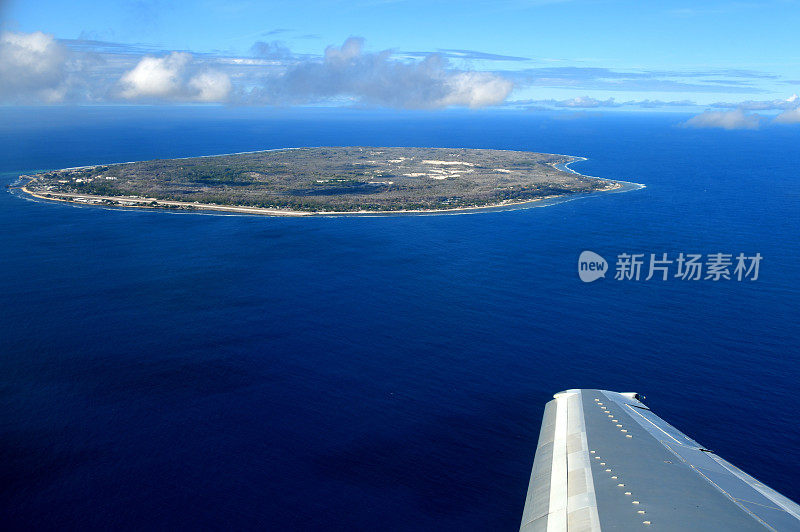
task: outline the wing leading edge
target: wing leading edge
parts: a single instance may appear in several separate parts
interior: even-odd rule
[[[546,406],[520,529],[524,532],[627,530],[647,529],[691,531],[724,530],[738,531],[753,530],[800,531],[800,506],[763,484],[705,448],[657,416],[640,401],[638,394],[586,389],[559,392]]]

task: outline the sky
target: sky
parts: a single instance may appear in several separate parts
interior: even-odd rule
[[[758,128],[766,123],[800,123],[799,102],[791,97],[800,90],[800,58],[797,54],[800,0],[726,1],[502,0],[296,0],[288,3],[247,0],[112,0],[30,1],[0,0],[0,103],[10,105],[186,103],[275,106],[311,105],[435,109],[454,107],[534,110],[691,110],[704,114],[695,127]]]

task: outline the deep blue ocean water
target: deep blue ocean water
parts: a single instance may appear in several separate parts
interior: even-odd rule
[[[0,514],[4,529],[96,529],[191,528],[515,530],[519,524],[544,404],[560,389],[590,387],[643,393],[656,413],[749,473],[796,500],[800,499],[798,363],[800,276],[800,130],[794,126],[743,132],[677,128],[681,115],[579,115],[570,121],[535,113],[396,113],[348,110],[256,111],[248,109],[98,108],[0,109],[0,180],[7,185],[20,173],[79,165],[296,146],[333,145],[449,146],[530,150],[586,156],[572,168],[587,174],[646,183],[646,189],[573,201],[545,208],[452,216],[290,219],[114,210],[34,202],[0,191]],[[613,261],[618,253],[762,253],[760,277],[756,282],[600,281],[585,285],[577,277],[577,256],[587,248]]]

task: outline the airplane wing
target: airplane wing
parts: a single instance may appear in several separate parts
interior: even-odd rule
[[[800,531],[800,506],[747,474],[702,446],[661,419],[639,400],[638,394],[586,389],[574,389],[559,393],[546,405],[520,529],[525,532],[628,530],[723,531]]]

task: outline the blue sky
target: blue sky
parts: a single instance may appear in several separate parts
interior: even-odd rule
[[[289,2],[190,0],[25,1],[13,0],[2,3],[2,28],[8,35],[35,35],[41,31],[65,57],[64,75],[72,80],[32,98],[5,87],[6,101],[147,101],[232,102],[265,105],[372,105],[393,107],[500,106],[516,108],[701,109],[733,110],[749,100],[751,109],[773,114],[787,110],[784,103],[800,86],[797,27],[800,5],[794,0],[743,2],[568,0],[423,1],[415,0],[304,0]],[[4,40],[7,50],[0,62],[47,43],[14,37]],[[390,84],[415,93],[413,98],[391,93]]]

